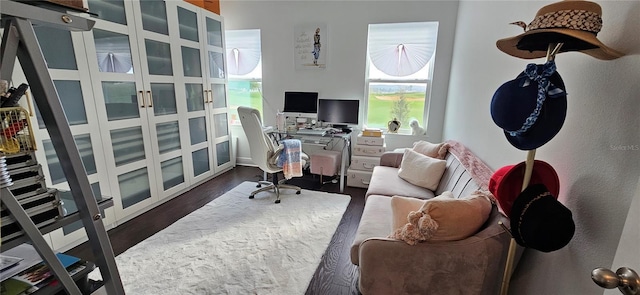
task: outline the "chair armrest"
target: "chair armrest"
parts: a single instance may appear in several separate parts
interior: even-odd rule
[[[425,291],[435,291],[439,294],[497,294],[500,288],[508,246],[508,237],[503,233],[495,236],[483,238],[474,236],[458,241],[430,243],[422,243],[412,246],[398,240],[383,238],[370,238],[361,243],[359,252],[360,290],[363,294],[425,294]]]
[[[382,166],[386,166],[390,167],[399,168],[402,161],[402,158],[404,153],[402,152],[390,151],[389,152],[385,152],[380,158],[380,165]]]

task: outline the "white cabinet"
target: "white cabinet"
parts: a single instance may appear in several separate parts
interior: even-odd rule
[[[43,26],[33,26],[51,76],[58,93],[78,149],[83,162],[88,179],[96,196],[111,195],[109,183],[104,177],[107,173],[107,166],[103,157],[104,151],[94,102],[91,82],[82,33],[69,31]],[[27,95],[20,103],[34,109],[32,113],[31,122],[37,142],[36,158],[41,165],[45,178],[46,186],[68,191],[69,187],[60,162],[53,147],[52,141],[31,97]],[[86,238],[85,230],[79,230],[83,225],[78,221],[47,234],[46,238],[51,240],[50,245],[55,248],[65,247],[66,242]],[[115,216],[113,208],[108,208],[102,212],[104,222],[107,227],[115,223]],[[12,79],[14,84],[27,83],[20,67],[15,67]],[[71,200],[66,200],[68,208],[75,207]]]
[[[119,225],[206,180],[233,167],[236,161],[231,157],[232,145],[227,122],[226,77],[225,68],[223,22],[221,17],[184,1],[123,1],[89,0],[87,4],[90,12],[97,14],[94,28],[87,32],[41,33],[43,51],[58,55],[47,60],[69,122],[95,194],[113,197],[114,205],[105,212],[107,228]],[[42,162],[49,185],[69,189],[45,128],[35,132],[39,143],[38,160]],[[84,231],[76,224],[50,234],[54,248],[69,248],[85,238]]]
[[[218,173],[234,166],[236,160],[231,158],[231,143],[228,125],[226,89],[227,79],[224,53],[223,22],[221,17],[208,11],[180,1],[168,2],[169,10],[176,12],[177,18],[171,20],[170,28],[177,30],[178,38],[173,40],[172,45],[178,47],[182,58],[181,75],[176,76],[176,83],[183,85],[186,105],[186,114],[185,119],[188,125],[187,144],[182,148],[190,153],[192,160],[187,168],[191,183],[199,183]]]

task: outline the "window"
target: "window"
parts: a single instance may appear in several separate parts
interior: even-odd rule
[[[429,103],[438,26],[438,22],[414,22],[410,23],[369,24],[367,49],[366,104],[366,126],[386,129],[389,121],[397,118],[401,123],[400,133],[410,133],[409,121],[416,119],[421,126],[425,127]]]
[[[231,125],[240,125],[240,121],[237,112],[237,106],[248,106],[258,109],[262,114],[262,79],[260,30],[225,30],[226,47],[226,54],[229,77],[228,82],[229,120]]]

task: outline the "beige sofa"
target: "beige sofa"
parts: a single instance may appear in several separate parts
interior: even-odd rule
[[[398,177],[398,168],[402,160],[403,152],[387,152],[381,158],[380,166],[375,167],[367,193],[365,207],[351,250],[352,263],[359,266],[359,290],[363,294],[498,294],[501,287],[510,240],[510,235],[497,222],[501,221],[509,228],[509,219],[499,212],[494,202],[488,220],[476,234],[463,240],[443,242],[425,242],[412,246],[402,241],[386,238],[392,231],[392,219],[391,196],[396,195],[427,199],[431,198],[445,191],[452,191],[456,198],[462,198],[477,190],[488,190],[487,186],[492,173],[491,169],[458,142],[448,141],[451,146],[446,157],[447,165],[437,189],[433,191],[411,184]],[[522,251],[517,251],[516,264]]]

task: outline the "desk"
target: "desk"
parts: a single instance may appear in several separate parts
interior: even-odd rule
[[[335,140],[340,140],[344,143],[342,149],[341,165],[340,170],[340,193],[344,192],[345,181],[347,165],[350,160],[351,133],[336,133],[334,134],[328,133],[324,135],[298,134],[294,132],[273,130],[268,132],[271,135],[275,136],[275,140],[290,139],[300,139],[303,146],[307,145],[326,146]]]

